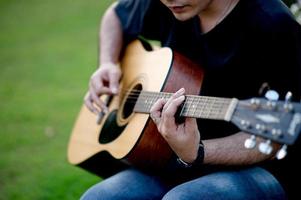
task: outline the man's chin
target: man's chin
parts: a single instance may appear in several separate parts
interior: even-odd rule
[[[173,13],[174,16],[177,20],[182,21],[186,21],[192,18],[193,18],[193,16],[186,14],[177,14]]]

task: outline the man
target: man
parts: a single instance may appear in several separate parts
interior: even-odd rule
[[[270,89],[276,90],[283,98],[288,90],[292,92],[296,101],[300,96],[301,42],[301,29],[284,4],[279,0],[140,0],[122,0],[109,8],[103,18],[100,33],[100,67],[91,77],[88,93],[85,98],[85,103],[90,110],[96,113],[107,110],[106,105],[98,98],[103,94],[117,94],[119,89],[119,81],[121,73],[118,63],[122,49],[126,44],[140,36],[150,39],[160,41],[163,46],[167,46],[202,65],[205,71],[205,77],[202,84],[201,95],[224,97],[235,97],[241,99],[258,96],[258,91],[265,85]],[[181,88],[168,100],[159,99],[151,108],[151,116],[161,134],[173,150],[177,158],[173,168],[177,173],[200,172],[200,174],[175,185],[171,184],[162,175],[150,174],[134,169],[125,170],[101,182],[90,189],[83,195],[82,199],[284,199],[293,197],[294,188],[290,180],[297,172],[298,164],[292,165],[294,157],[298,151],[298,143],[293,146],[287,157],[280,161],[273,159],[280,145],[273,144],[274,150],[271,154],[262,154],[256,149],[247,149],[242,145],[249,135],[238,130],[232,125],[225,122],[202,120],[186,118],[183,123],[176,123],[175,116],[176,111],[185,99],[185,88]],[[287,171],[286,166],[290,166]]]

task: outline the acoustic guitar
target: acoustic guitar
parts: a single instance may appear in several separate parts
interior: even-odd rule
[[[104,177],[111,175],[130,165],[145,169],[156,170],[164,169],[174,153],[159,133],[155,125],[149,116],[150,107],[160,98],[168,98],[181,87],[185,88],[187,93],[185,101],[179,115],[183,117],[190,117],[217,120],[224,120],[234,124],[241,130],[253,136],[244,143],[247,148],[254,148],[256,135],[267,139],[265,143],[259,144],[259,150],[267,154],[272,151],[270,144],[273,141],[284,145],[278,153],[279,159],[285,156],[287,145],[292,145],[298,137],[301,127],[301,105],[287,100],[283,101],[269,100],[265,98],[254,98],[243,100],[239,100],[235,98],[226,98],[203,96],[198,96],[200,91],[204,74],[202,68],[180,54],[166,47],[151,51],[147,51],[141,41],[137,40],[127,46],[120,65],[124,74],[120,83],[121,89],[119,95],[113,96],[102,95],[102,99],[108,106],[110,112],[96,115],[91,112],[83,105],[73,128],[68,147],[68,159],[71,164],[76,165]]]

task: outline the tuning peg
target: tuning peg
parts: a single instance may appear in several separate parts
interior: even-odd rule
[[[250,101],[251,104],[254,109],[257,109],[260,105],[260,100],[256,98],[252,98]]]
[[[274,90],[268,90],[265,95],[265,96],[268,100],[267,102],[267,106],[272,109],[275,109],[276,107],[276,102],[279,98],[279,94]]]
[[[241,126],[245,129],[250,129],[251,127],[251,123],[249,121],[242,119],[240,122]]]
[[[258,132],[263,133],[266,131],[266,126],[263,124],[257,124],[256,123],[255,128]]]
[[[288,91],[285,97],[284,109],[287,111],[292,111],[293,109],[293,105],[290,103],[292,98],[292,94],[289,90],[289,93]]]
[[[268,90],[265,94],[265,98],[266,98],[271,101],[277,101],[279,99],[279,95],[277,91],[273,90]]]
[[[281,149],[277,152],[276,157],[278,160],[283,159],[287,154],[287,145],[283,145]]]
[[[286,94],[285,99],[286,102],[290,102],[292,98],[292,94],[289,90]]]
[[[259,151],[264,154],[271,154],[271,153],[273,149],[271,145],[271,140],[267,140],[266,142],[263,142],[259,144]]]
[[[254,148],[256,145],[256,136],[254,135],[253,134],[250,138],[246,139],[244,144],[245,148],[250,149]]]

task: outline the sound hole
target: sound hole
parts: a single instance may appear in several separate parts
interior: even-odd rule
[[[109,115],[105,122],[103,127],[99,135],[99,141],[101,144],[105,144],[110,142],[116,139],[122,132],[126,126],[119,126],[117,123],[117,110],[113,110]]]
[[[128,118],[132,113],[138,98],[140,94],[142,89],[142,85],[140,83],[133,88],[132,89],[128,94],[127,98],[125,102],[123,110],[122,115],[124,119]]]

